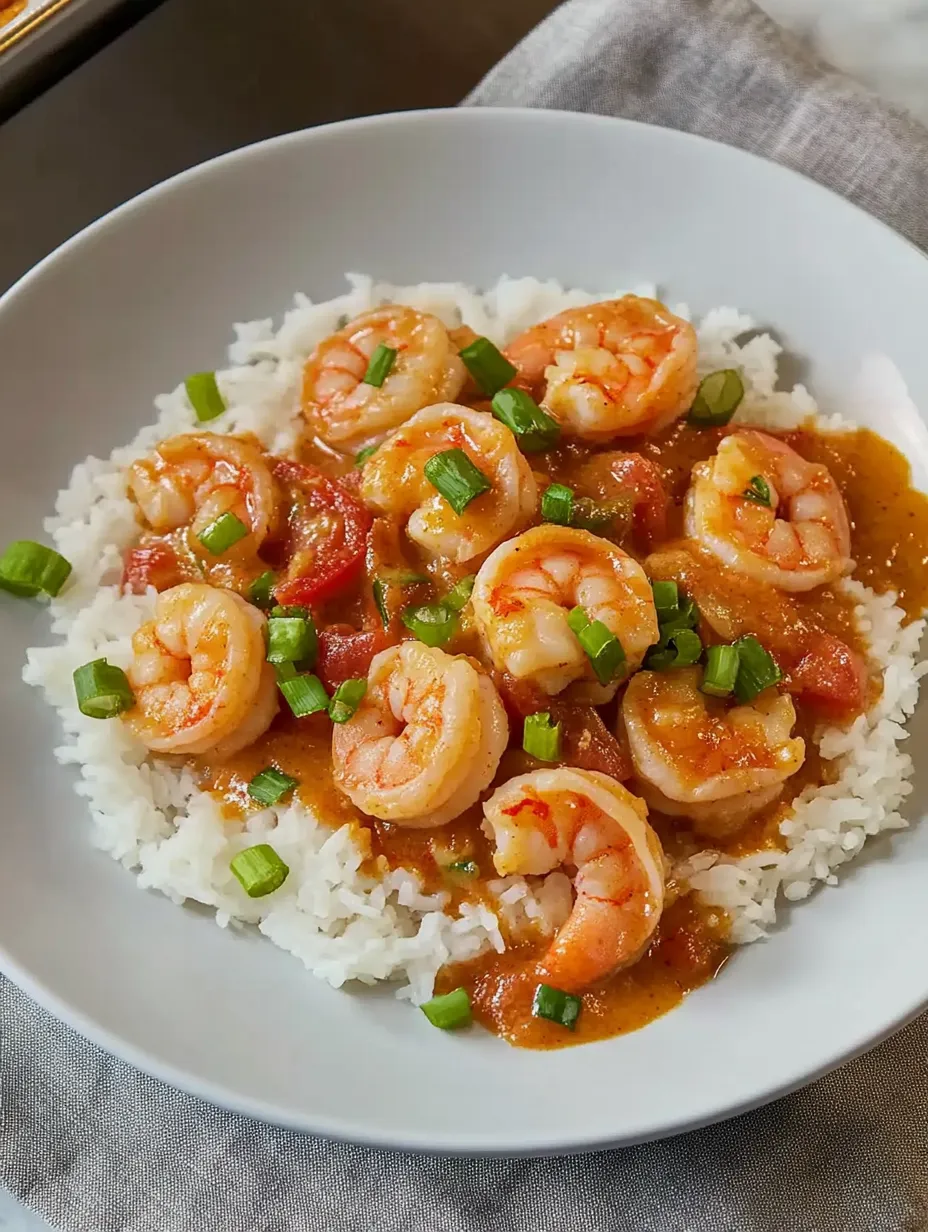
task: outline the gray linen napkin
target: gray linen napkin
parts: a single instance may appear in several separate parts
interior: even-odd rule
[[[63,1232],[459,1232],[857,1232],[917,1232],[928,1228],[928,1018],[923,1018],[874,1052],[790,1098],[725,1124],[665,1142],[616,1152],[544,1160],[486,1161],[412,1157],[320,1141],[215,1110],[117,1062],[51,1020],[8,983],[0,979],[0,1181]],[[500,64],[467,101],[478,104],[517,103],[620,114],[691,130],[755,150],[797,167],[844,193],[923,246],[928,246],[928,217],[922,211],[928,185],[928,132],[806,54],[746,0],[570,0]]]

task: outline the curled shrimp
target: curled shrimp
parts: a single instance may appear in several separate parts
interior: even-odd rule
[[[586,530],[546,524],[531,529],[494,550],[478,571],[472,597],[473,615],[495,666],[519,681],[530,681],[552,696],[574,682],[583,681],[583,694],[597,703],[607,700],[617,690],[619,677],[609,685],[597,684],[587,655],[568,623],[568,612],[577,605],[584,609],[589,619],[601,621],[619,640],[626,656],[621,676],[639,667],[649,646],[658,641],[658,623],[650,584],[641,566],[623,550]]]
[[[628,684],[620,711],[640,790],[651,807],[671,816],[685,816],[692,820],[695,829],[709,837],[722,838],[740,828],[754,814],[780,796],[786,780],[802,766],[805,753],[804,740],[790,736],[797,715],[791,697],[768,690],[749,704],[731,706],[728,702],[705,695],[699,690],[703,670],[696,667],[663,672],[640,672]]]
[[[395,428],[424,406],[458,397],[468,375],[445,326],[437,317],[400,305],[388,305],[362,314],[320,343],[304,366],[302,409],[307,422],[324,441],[337,446],[356,445],[375,438]],[[370,360],[381,343],[397,352],[389,372],[379,386],[363,382]]]
[[[360,494],[368,506],[405,522],[407,535],[431,554],[461,563],[485,552],[529,522],[535,510],[537,491],[532,471],[519,450],[512,432],[488,414],[446,402],[418,411],[378,449],[364,467]],[[458,515],[426,478],[423,469],[430,456],[450,448],[461,448],[493,485],[491,489],[471,501]]]
[[[264,615],[233,592],[198,583],[183,583],[159,594],[153,620],[140,627],[132,637],[133,658],[127,672],[136,702],[123,718],[148,749],[161,753],[229,755],[254,742],[267,729],[278,708],[275,671],[265,660]]]
[[[169,532],[189,525],[196,536],[224,513],[231,513],[249,528],[250,533],[222,555],[240,558],[255,553],[269,532],[276,515],[277,491],[274,479],[258,444],[248,438],[203,433],[179,435],[162,441],[151,454],[132,463],[128,473],[129,490],[151,528],[158,532]]]
[[[619,299],[568,309],[522,333],[507,346],[506,355],[519,371],[518,379],[542,396],[543,405],[569,434],[593,441],[604,441],[623,434],[656,433],[690,408],[697,388],[697,339],[691,324],[676,316],[657,300],[628,295]]]
[[[760,431],[744,430],[727,435],[720,443],[715,457],[694,467],[692,483],[686,498],[685,526],[687,535],[703,545],[725,564],[750,577],[788,591],[805,591],[833,581],[852,570],[850,530],[844,499],[826,466],[805,460],[785,442]]]
[[[660,841],[647,821],[647,805],[612,778],[599,772],[567,768],[542,769],[514,778],[498,788],[484,804],[485,828],[495,842],[494,864],[499,874],[542,875],[564,864],[575,867],[573,910],[540,963],[540,973],[564,991],[578,991],[637,961],[646,949],[660,920],[664,901],[664,862]]]
[[[442,826],[472,806],[491,781],[508,740],[508,720],[492,681],[466,658],[454,657],[416,641],[407,641],[376,654],[369,669],[367,693],[351,720],[334,728],[332,746],[334,781],[360,810],[372,816],[407,827]]]

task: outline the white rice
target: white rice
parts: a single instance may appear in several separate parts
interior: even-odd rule
[[[132,633],[152,612],[155,595],[121,595],[117,583],[122,554],[140,532],[124,479],[126,465],[165,437],[198,428],[183,386],[155,399],[157,421],[105,461],[91,457],[77,466],[45,528],[74,567],[73,580],[50,608],[56,645],[29,649],[24,680],[43,689],[61,717],[65,742],[55,752],[59,762],[80,767],[76,791],[89,802],[94,843],[135,872],[140,887],[160,891],[180,904],[189,899],[214,908],[217,924],[250,923],[336,988],[348,981],[403,980],[396,995],[420,1002],[431,995],[435,973],[445,962],[465,959],[489,947],[502,951],[509,937],[528,928],[550,934],[569,910],[569,883],[561,872],[539,879],[505,878],[490,884],[497,906],[464,905],[457,916],[446,912],[447,894],[425,895],[415,874],[397,869],[380,880],[362,871],[365,845],[350,825],[333,830],[300,803],[261,811],[239,824],[222,817],[214,797],[197,789],[191,771],[151,757],[123,725],[86,719],[75,707],[71,673],[80,664],[100,656],[127,667]],[[837,762],[838,782],[804,791],[782,828],[788,849],[733,860],[705,851],[677,870],[706,901],[728,911],[735,941],[754,941],[774,922],[777,899],[806,897],[816,882],[835,883],[835,869],[855,855],[870,836],[906,825],[898,811],[911,786],[912,760],[898,749],[926,664],[915,665],[923,621],[906,626],[892,594],[878,596],[853,580],[844,583],[858,603],[858,621],[868,637],[872,667],[884,677],[880,702],[849,729],[827,728],[820,734],[822,755]],[[236,325],[229,367],[216,375],[229,410],[208,426],[211,432],[253,432],[270,451],[287,453],[296,439],[302,363],[310,351],[341,319],[390,300],[422,307],[451,325],[465,323],[501,344],[527,326],[564,308],[603,297],[536,280],[504,278],[484,295],[457,283],[396,287],[351,274],[347,293],[319,305],[300,294],[276,331],[271,319]],[[738,344],[754,323],[735,309],[719,308],[698,324],[702,370],[731,366],[743,370],[747,392],[738,420],[776,428],[792,427],[818,412],[805,388],[776,392],[778,344],[764,333]],[[268,838],[292,870],[283,887],[263,899],[249,899],[228,869],[231,858],[243,847]],[[847,426],[838,415],[817,420],[823,431]]]

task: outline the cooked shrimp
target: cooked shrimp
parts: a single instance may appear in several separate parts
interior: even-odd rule
[[[849,522],[843,498],[826,466],[806,461],[785,442],[759,431],[743,430],[724,437],[714,458],[693,468],[693,480],[686,499],[685,532],[735,570],[788,591],[805,591],[833,581],[852,570]]]
[[[224,556],[240,557],[254,554],[268,534],[276,513],[276,485],[259,445],[254,440],[232,436],[203,433],[176,436],[161,442],[150,455],[135,462],[129,467],[128,486],[151,528],[159,532],[173,531],[189,525],[196,536],[223,513],[232,513],[250,529],[251,533],[233,546]]]
[[[364,313],[321,342],[307,361],[304,371],[302,402],[303,414],[314,431],[325,441],[338,446],[357,445],[398,427],[416,411],[432,403],[455,399],[463,387],[467,372],[445,327],[437,317],[400,305],[389,305]],[[363,382],[372,355],[382,343],[397,351],[393,365],[380,387]]]
[[[619,640],[626,654],[622,674],[627,674],[639,666],[649,646],[658,641],[658,623],[649,580],[640,566],[623,550],[588,531],[547,524],[529,530],[494,550],[478,571],[472,598],[474,618],[496,667],[518,680],[530,680],[550,695],[557,694],[573,682],[584,680],[586,694],[597,703],[608,699],[618,688],[618,680],[607,686],[598,686],[586,653],[568,624],[568,611],[579,605],[591,620],[601,621]]]
[[[690,408],[697,388],[697,342],[693,327],[656,300],[627,295],[619,299],[566,310],[522,333],[507,347],[506,354],[519,371],[519,379],[543,397],[543,405],[569,434],[593,441],[604,441],[620,435],[656,433]]]
[[[407,641],[376,654],[369,671],[367,694],[351,720],[334,728],[332,751],[335,782],[359,809],[372,816],[407,827],[432,827],[447,823],[473,805],[491,781],[508,740],[508,720],[492,681],[466,658],[454,657],[416,641]]]
[[[637,961],[651,940],[663,910],[664,892],[663,852],[658,837],[648,823],[646,804],[604,773],[567,768],[542,769],[509,780],[484,803],[485,828],[495,842],[494,864],[499,874],[543,875],[563,864],[575,867],[575,901],[570,915],[540,963],[541,974],[564,991],[578,991]]]
[[[233,592],[198,583],[183,583],[158,595],[154,619],[137,630],[132,639],[134,656],[127,673],[135,695],[135,705],[123,717],[146,747],[161,753],[229,755],[250,744],[265,732],[278,708],[274,669],[265,661],[264,616]]]
[[[628,683],[620,714],[641,791],[651,807],[668,814],[690,817],[699,831],[718,839],[738,828],[781,793],[786,780],[802,766],[805,752],[804,740],[790,736],[797,715],[790,696],[768,691],[749,704],[734,705],[699,692],[703,669],[696,667],[663,672],[640,672]]]
[[[446,402],[419,411],[379,448],[364,467],[360,494],[369,507],[405,521],[407,535],[432,555],[462,563],[485,552],[529,522],[536,508],[537,488],[531,469],[519,450],[512,432],[488,414]],[[461,514],[457,514],[424,475],[424,465],[432,455],[450,448],[461,448],[493,485],[491,489],[471,501]]]

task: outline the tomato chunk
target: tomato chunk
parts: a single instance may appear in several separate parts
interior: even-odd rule
[[[345,680],[367,677],[372,659],[376,654],[394,644],[396,640],[381,629],[358,631],[347,625],[332,625],[321,631],[319,638],[319,650],[316,670],[327,689],[331,691]]]
[[[159,593],[185,581],[185,574],[171,545],[165,542],[154,542],[149,544],[141,544],[131,549],[125,554],[122,581],[124,589],[136,594],[142,594],[152,585]]]
[[[867,668],[861,656],[840,639],[830,634],[818,632],[807,636],[797,662],[789,670],[789,691],[799,694],[806,703],[832,716],[860,713],[866,708],[868,683]]]
[[[320,602],[342,591],[356,580],[363,566],[367,532],[371,522],[371,516],[363,504],[340,482],[329,477],[313,465],[279,459],[272,470],[292,500],[288,521],[286,552],[288,563],[284,578],[275,589],[275,597],[282,605],[306,605]]]
[[[609,451],[595,456],[581,466],[576,474],[576,482],[581,493],[602,501],[627,500],[631,503],[634,536],[644,550],[650,550],[666,537],[668,512],[670,501],[660,470],[654,463],[640,454]]]

